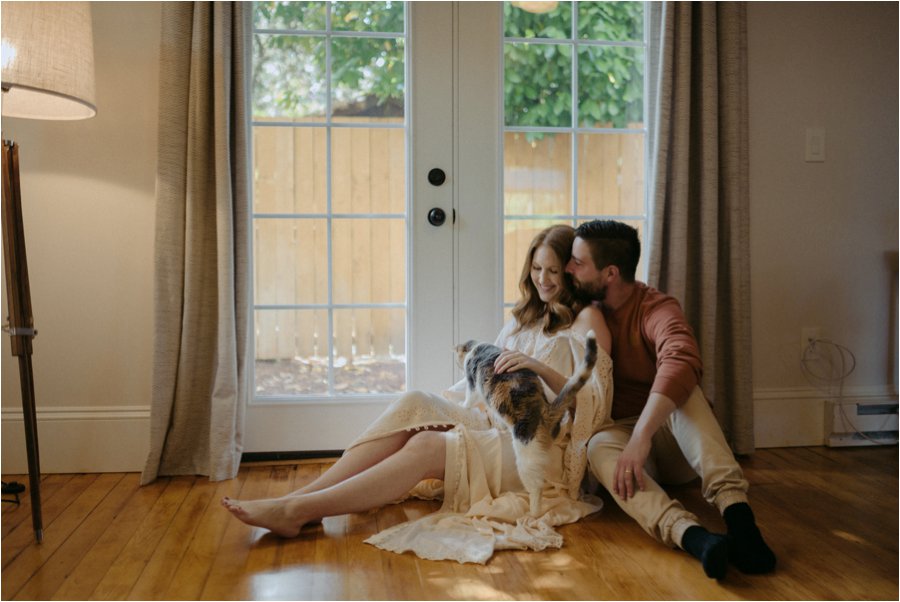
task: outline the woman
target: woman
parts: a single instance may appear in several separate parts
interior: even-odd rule
[[[562,431],[551,451],[553,456],[543,492],[542,517],[528,516],[528,496],[518,478],[510,434],[505,425],[496,425],[482,409],[462,407],[466,381],[462,381],[440,396],[411,391],[392,404],[346,451],[336,463],[312,483],[282,498],[252,501],[222,500],[223,505],[237,518],[250,525],[263,527],[287,538],[298,535],[303,525],[330,516],[366,511],[411,496],[444,500],[440,511],[384,530],[366,541],[379,547],[400,553],[410,551],[428,559],[454,559],[460,562],[485,562],[496,549],[561,547],[562,539],[552,526],[572,522],[600,509],[600,500],[579,495],[586,464],[586,447],[590,436],[609,420],[611,397],[610,335],[600,311],[592,306],[581,308],[574,298],[572,282],[564,269],[570,257],[575,230],[561,224],[542,230],[530,244],[519,285],[522,296],[513,310],[514,319],[504,326],[495,344],[505,349],[495,364],[496,371],[531,369],[538,373],[555,395],[583,356],[586,333],[593,328],[599,345],[598,359],[590,381],[578,394],[574,420],[564,419]]]

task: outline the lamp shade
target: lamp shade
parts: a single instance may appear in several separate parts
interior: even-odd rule
[[[96,114],[92,28],[89,2],[7,2],[0,4],[2,14],[2,116],[57,120],[73,120],[89,118]]]
[[[532,1],[524,0],[522,1],[515,1],[511,2],[511,5],[524,11],[536,14],[541,14],[550,12],[554,10],[558,7],[559,3],[558,1],[540,1],[536,0]]]

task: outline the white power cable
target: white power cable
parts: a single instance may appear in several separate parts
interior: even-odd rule
[[[828,396],[839,407],[841,415],[846,424],[850,424],[855,432],[863,438],[875,444],[882,445],[896,442],[875,439],[856,428],[855,424],[848,417],[842,402],[844,395],[844,383],[846,379],[855,369],[857,364],[855,356],[850,349],[831,340],[815,338],[810,340],[801,355],[800,362],[801,369],[808,381],[821,392]],[[837,387],[836,396],[833,388]]]

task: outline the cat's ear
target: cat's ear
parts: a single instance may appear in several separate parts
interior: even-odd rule
[[[470,340],[465,343],[461,345],[458,345],[456,349],[458,353],[467,353],[473,349],[478,342],[474,340]]]

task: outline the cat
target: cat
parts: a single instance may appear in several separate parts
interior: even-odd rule
[[[541,378],[532,370],[524,369],[496,374],[494,370],[494,363],[502,350],[497,346],[472,340],[456,347],[459,362],[465,373],[467,381],[465,407],[472,407],[482,402],[494,415],[508,424],[512,431],[517,470],[521,481],[529,495],[529,509],[531,516],[540,516],[541,496],[549,455],[550,446],[559,434],[561,421],[565,413],[573,411],[576,395],[589,378],[597,359],[597,345],[594,331],[589,331],[586,338],[585,354],[581,365],[569,379],[552,402],[548,402]]]

